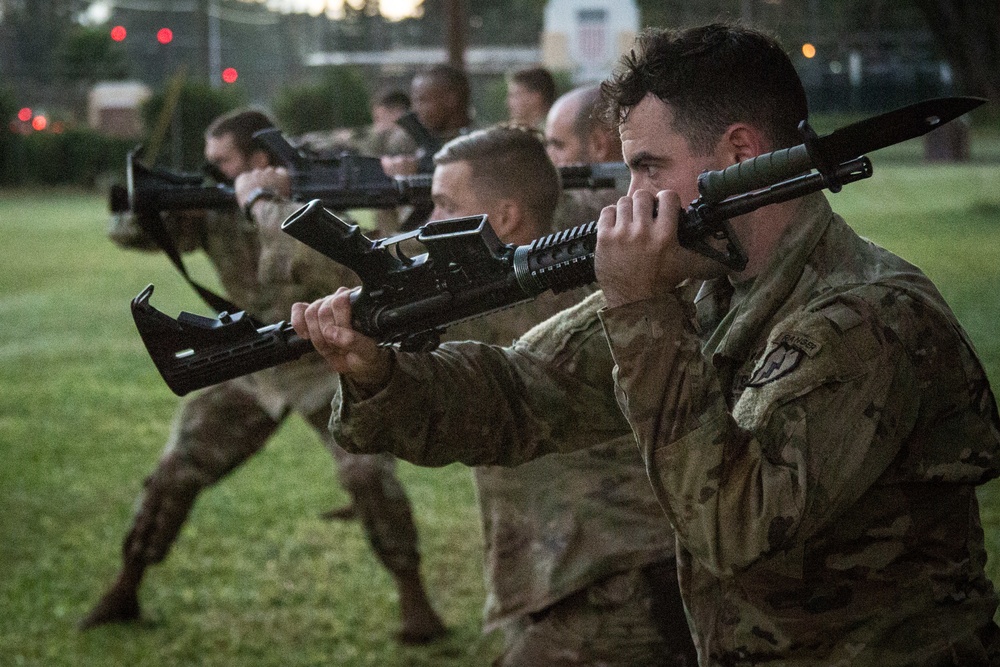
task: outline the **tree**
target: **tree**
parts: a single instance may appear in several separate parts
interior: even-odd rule
[[[143,104],[142,111],[145,127],[150,128],[151,135],[146,137],[144,143],[148,147],[152,145],[171,147],[171,151],[165,151],[156,162],[166,162],[167,153],[174,152],[172,166],[176,169],[194,169],[203,163],[204,133],[210,123],[218,116],[245,104],[245,96],[242,90],[234,87],[212,88],[206,83],[187,80],[181,86],[174,113],[174,122],[167,124],[161,116],[167,107],[169,88],[159,91]],[[164,136],[153,136],[159,127],[164,129]]]
[[[367,89],[363,78],[357,70],[351,67],[332,66],[323,69],[317,83],[287,87],[279,95],[275,105],[275,112],[282,127],[289,133],[294,135],[312,131],[361,126],[371,121]]]
[[[962,91],[968,94],[983,96],[995,101],[1000,99],[1000,3],[995,0],[914,0],[915,4],[925,16],[939,48],[950,65]]]

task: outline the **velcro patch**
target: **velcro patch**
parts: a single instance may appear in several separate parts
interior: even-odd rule
[[[798,349],[806,354],[811,358],[820,350],[822,344],[809,337],[800,333],[792,332],[786,332],[779,337],[774,343],[778,345],[786,345]]]
[[[771,347],[770,351],[758,365],[747,382],[746,387],[759,387],[774,381],[790,373],[796,368],[807,353],[801,349],[786,342],[778,342]]]

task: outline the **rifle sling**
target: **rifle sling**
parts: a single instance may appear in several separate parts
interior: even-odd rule
[[[196,282],[189,274],[183,263],[181,256],[159,213],[136,214],[136,218],[141,229],[149,235],[160,249],[166,254],[182,276],[195,291],[217,314],[222,312],[235,313],[244,309]]]

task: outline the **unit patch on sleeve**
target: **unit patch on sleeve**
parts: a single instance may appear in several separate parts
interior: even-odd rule
[[[813,357],[819,350],[822,344],[802,334],[785,333],[772,343],[768,352],[754,370],[746,385],[748,387],[759,387],[774,381],[788,374],[797,368],[804,356]]]

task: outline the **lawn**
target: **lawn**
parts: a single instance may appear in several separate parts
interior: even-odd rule
[[[421,535],[425,577],[434,602],[451,629],[448,639],[425,648],[399,648],[390,639],[396,624],[395,594],[387,575],[373,557],[357,524],[326,523],[317,513],[347,499],[336,483],[329,457],[303,422],[291,420],[259,456],[202,496],[171,557],[150,572],[141,595],[146,618],[140,624],[77,632],[74,626],[113,577],[133,501],[162,448],[177,401],[158,377],[132,325],[127,304],[148,282],[157,285],[153,304],[165,313],[208,312],[163,257],[118,251],[105,238],[106,212],[100,195],[62,191],[0,193],[0,316],[6,325],[0,334],[0,660],[3,665],[437,665],[487,665],[498,644],[478,633],[483,596],[478,521],[469,470],[456,466],[426,471],[401,463],[400,475],[410,494]],[[876,155],[876,176],[830,197],[835,207],[864,234],[913,261],[936,280],[974,340],[996,387],[1000,379],[1000,166],[979,163],[964,166],[880,165]],[[1000,578],[1000,481],[981,490],[992,575]],[[188,268],[205,282],[212,283],[207,263],[194,257]]]

